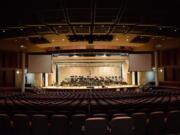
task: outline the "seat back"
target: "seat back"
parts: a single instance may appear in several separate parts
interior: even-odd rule
[[[37,115],[33,115],[32,118],[32,135],[48,135],[48,117],[45,115],[39,114],[35,114]]]
[[[4,114],[0,114],[0,134],[5,135],[11,135],[11,128],[10,119],[8,115]]]
[[[132,114],[132,115],[134,127],[134,135],[146,135],[146,130],[147,122],[146,124],[147,118],[147,117],[145,113],[136,113]]]
[[[162,135],[164,132],[165,125],[164,120],[165,116],[164,112],[158,111],[159,112],[154,112],[150,113],[148,125],[148,135]]]
[[[25,114],[15,114],[13,117],[14,125],[13,123],[14,127],[14,133],[17,135],[29,135],[30,134],[29,125],[29,116]]]
[[[132,135],[133,133],[133,119],[131,117],[125,116],[121,116],[123,117],[116,117],[112,119],[110,124],[111,126],[111,131],[110,135]]]
[[[72,115],[71,120],[72,124],[71,125],[71,135],[82,135],[83,133],[83,128],[85,124],[86,115],[84,114],[75,114],[77,115]]]
[[[180,111],[178,110],[173,110],[175,111],[171,111],[167,113],[167,119],[166,124],[167,132],[170,133],[179,133],[180,131]]]
[[[95,118],[89,118],[85,120],[85,135],[105,135],[107,132],[107,120],[105,118],[97,117]]]
[[[65,115],[52,115],[51,120],[51,135],[67,135],[68,133],[69,124],[68,121],[68,117]]]

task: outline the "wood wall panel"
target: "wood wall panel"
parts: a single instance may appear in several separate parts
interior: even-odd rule
[[[177,49],[176,52],[176,61],[177,59],[176,65],[179,65],[180,67],[180,49]]]
[[[164,67],[165,71],[164,70],[165,81],[177,82],[180,81],[180,50],[178,47],[177,49],[165,50],[163,50],[159,51],[158,57],[159,63],[159,65],[160,67]]]
[[[173,68],[166,68],[165,71],[165,81],[174,81],[174,77],[173,74],[174,76],[174,72]]]
[[[0,71],[0,87],[3,87],[4,85],[4,71]]]
[[[9,52],[0,51],[0,87],[15,87],[15,73],[16,69],[20,67],[19,63],[21,63],[21,58],[18,56],[22,53],[18,52],[13,52],[7,51]]]
[[[6,71],[5,76],[5,86],[10,87],[14,87],[15,85],[15,71],[14,70],[10,71],[12,70],[8,71]]]
[[[0,53],[0,67],[2,67],[2,59],[3,61],[2,57],[2,53]]]
[[[175,71],[174,75],[175,73],[175,81],[180,81],[180,68],[176,68]]]

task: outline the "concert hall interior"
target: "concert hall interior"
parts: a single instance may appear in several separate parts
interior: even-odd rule
[[[5,135],[118,135],[155,135],[176,134],[180,134],[180,21],[179,16],[180,8],[180,2],[177,0],[170,1],[160,0],[47,0],[37,0],[11,1],[7,0],[0,3],[0,134]]]

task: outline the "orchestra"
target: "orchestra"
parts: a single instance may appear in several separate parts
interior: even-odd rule
[[[62,82],[61,80],[60,86],[103,86],[118,85],[124,85],[128,83],[124,82],[122,77],[120,76],[93,76],[95,77],[87,76],[72,76],[65,78]]]

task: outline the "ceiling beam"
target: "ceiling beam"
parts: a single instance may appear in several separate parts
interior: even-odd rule
[[[116,25],[122,18],[127,7],[128,1],[129,0],[122,0],[121,2],[121,6],[120,6],[116,16],[116,18],[114,22],[110,27],[109,31],[107,33],[108,35],[112,33],[113,30]]]
[[[76,33],[73,27],[73,24],[72,26],[70,20],[69,16],[68,11],[65,4],[65,0],[63,0],[63,9],[64,13],[63,11],[66,22],[70,28],[72,33],[75,35],[76,35]]]

